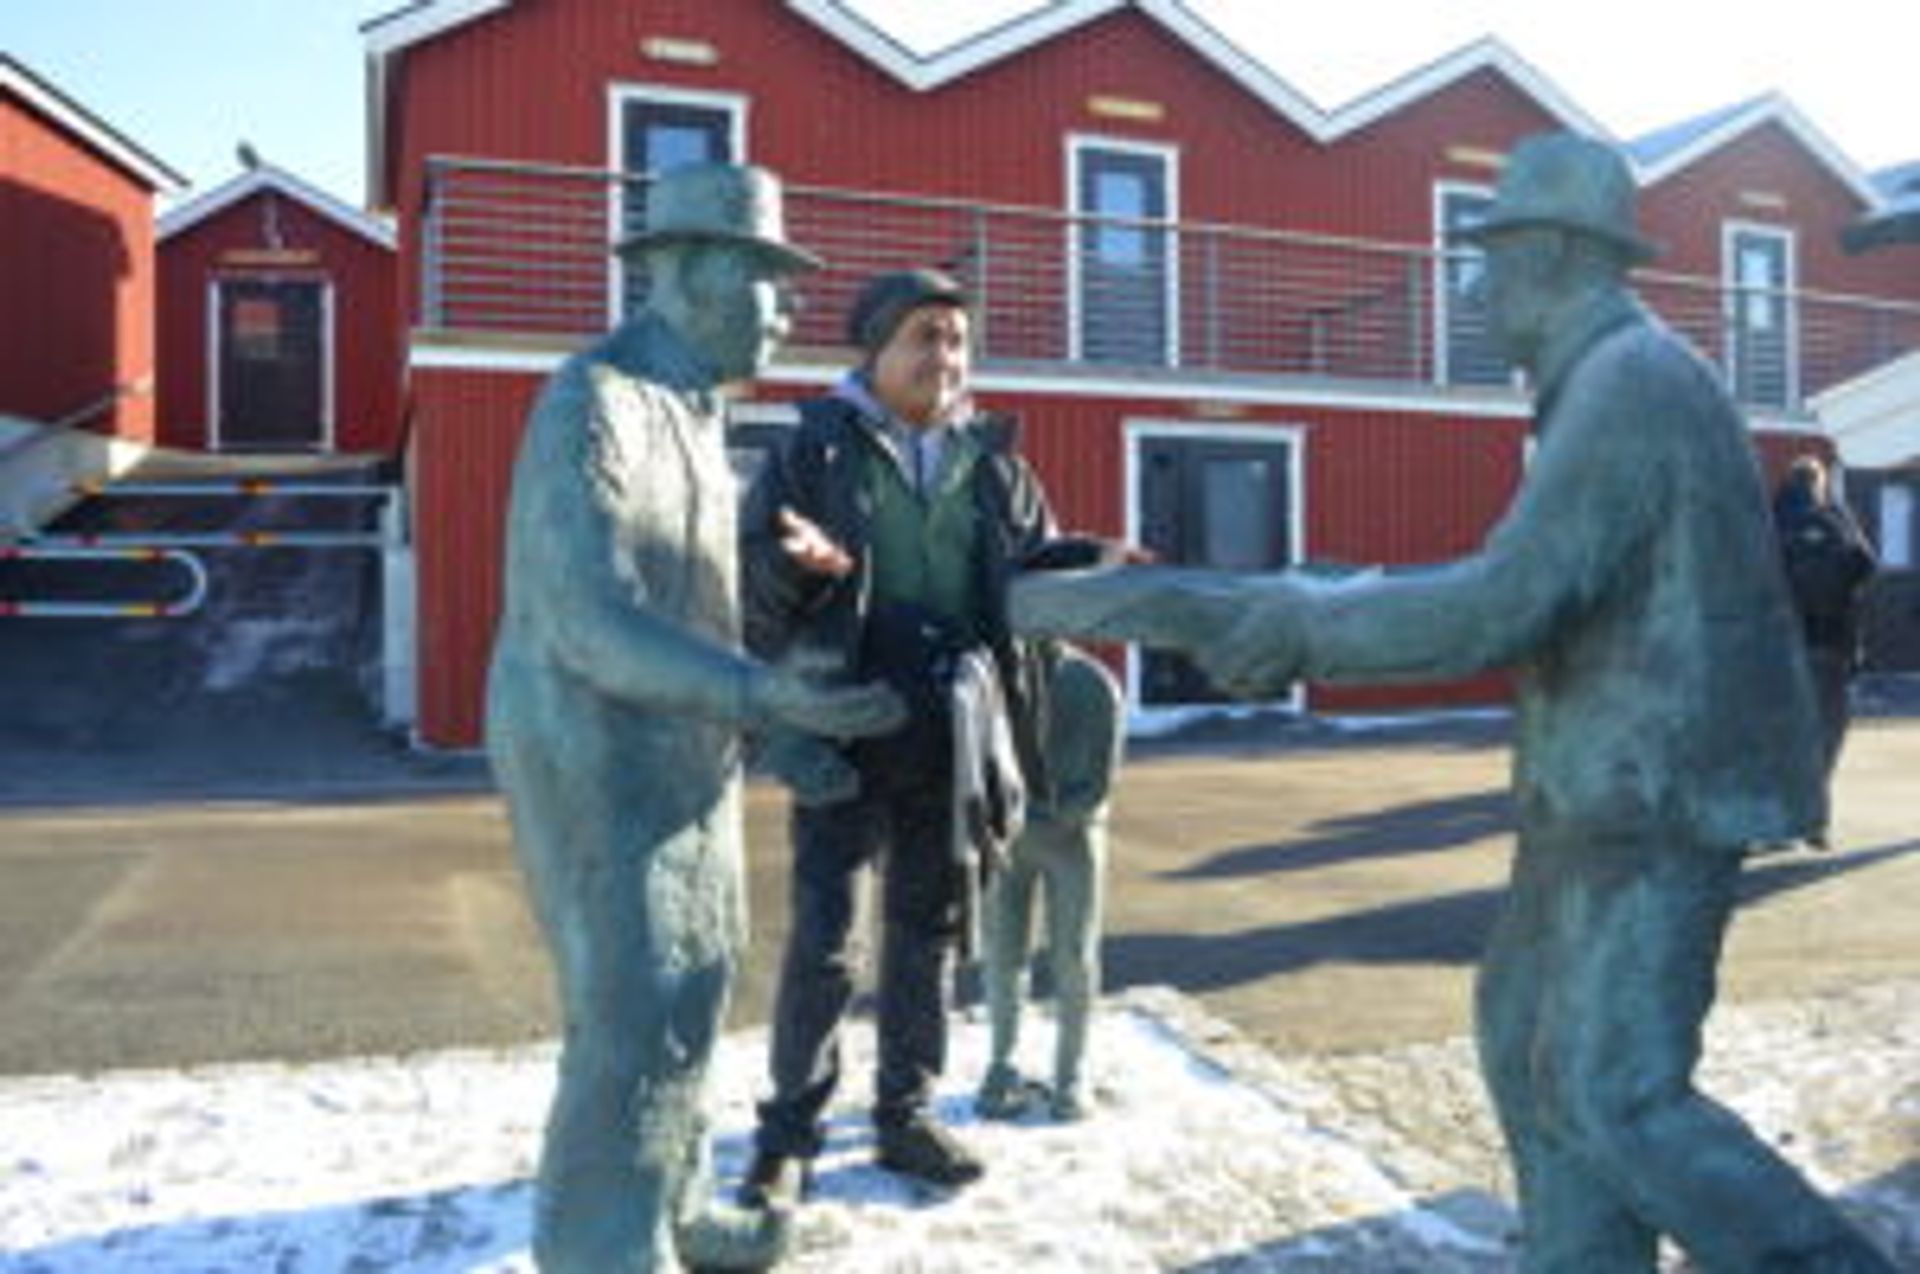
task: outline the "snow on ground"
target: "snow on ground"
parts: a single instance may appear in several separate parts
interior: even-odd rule
[[[984,1065],[985,1029],[971,1018],[958,1028],[941,1110],[990,1160],[987,1179],[957,1195],[918,1191],[873,1167],[861,1102],[870,1068],[870,1028],[852,1030],[849,1092],[797,1229],[792,1271],[1151,1271],[1507,1271],[1506,1172],[1464,1040],[1348,1057],[1284,1058],[1263,1052],[1173,992],[1144,990],[1108,1001],[1096,1024],[1092,1055],[1097,1110],[1081,1125],[979,1123],[968,1090]],[[398,1058],[0,1081],[0,1273],[235,1272],[528,1271],[530,1186],[555,1056],[548,1045]],[[1920,1268],[1920,984],[1890,984],[1832,1000],[1727,1011],[1715,1018],[1706,1081],[1847,1206],[1907,1268]],[[739,1177],[763,1067],[764,1036],[729,1036],[716,1061],[722,1183]],[[1042,1073],[1051,1033],[1036,1014],[1027,1033],[1028,1069]]]

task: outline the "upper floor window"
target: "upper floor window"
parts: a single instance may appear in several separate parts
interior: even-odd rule
[[[1444,184],[1436,188],[1435,227],[1438,250],[1435,289],[1435,370],[1438,383],[1461,385],[1505,385],[1512,381],[1512,371],[1491,342],[1484,289],[1485,257],[1478,247],[1454,243],[1451,235],[1484,219],[1494,200],[1493,190],[1479,186]]]
[[[1070,145],[1070,197],[1072,201],[1073,355],[1086,361],[1167,366],[1178,362],[1177,327],[1178,266],[1174,234],[1164,226],[1177,216],[1175,152],[1165,147],[1092,138],[1072,138]]]
[[[1795,288],[1794,243],[1790,230],[1730,222],[1723,232],[1723,263],[1725,338],[1724,348],[1725,368],[1730,388],[1737,401],[1752,406],[1785,408],[1797,398],[1797,337],[1792,294]]]
[[[1882,566],[1888,569],[1908,570],[1920,564],[1920,522],[1916,522],[1916,497],[1920,492],[1920,479],[1890,479],[1880,490],[1876,539]]]
[[[746,99],[735,95],[699,93],[661,87],[616,85],[613,90],[613,166],[630,177],[659,173],[690,164],[743,162]],[[621,183],[614,212],[616,241],[636,232],[645,221],[645,184],[630,179]],[[632,313],[645,301],[645,276],[640,271],[629,272],[615,264],[617,317]]]

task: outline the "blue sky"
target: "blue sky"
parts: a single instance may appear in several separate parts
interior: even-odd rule
[[[1486,33],[1496,34],[1617,135],[1629,137],[1766,91],[1780,89],[1852,160],[1869,170],[1920,157],[1920,112],[1914,111],[1912,60],[1920,54],[1920,4],[1912,0],[1823,0],[1817,4],[1755,4],[1745,0],[1610,0],[1606,4],[1521,0],[1343,0],[1335,5],[1294,6],[1279,0],[1188,0],[1192,7],[1323,107],[1339,104]],[[361,21],[399,6],[399,0],[0,0],[0,45],[204,189],[235,174],[234,145],[246,138],[267,158],[353,203],[362,198],[364,123]],[[953,32],[955,20],[981,24],[1031,6],[1029,0],[854,0],[912,42],[936,45]]]

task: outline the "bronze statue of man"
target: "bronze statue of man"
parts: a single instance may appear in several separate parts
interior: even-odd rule
[[[539,1174],[534,1254],[542,1271],[590,1274],[765,1266],[780,1255],[787,1218],[719,1210],[707,1190],[704,1082],[745,933],[738,731],[777,723],[836,737],[893,729],[903,708],[879,687],[825,688],[740,654],[734,483],[724,447],[722,385],[752,377],[785,332],[784,280],[818,263],[784,242],[779,183],[763,170],[709,165],[670,171],[649,188],[645,230],[619,250],[649,277],[646,309],[561,366],[542,391],[526,425],[508,512],[504,603],[489,682],[486,743],[512,819],[516,849],[555,964],[565,1033]]]
[[[1477,553],[1432,570],[1319,588],[1278,578],[1039,578],[1015,588],[1015,624],[1097,636],[1173,635],[1223,689],[1269,697],[1298,677],[1338,683],[1450,677],[1503,666],[1519,670],[1514,785],[1520,831],[1510,890],[1480,972],[1476,1001],[1482,1068],[1516,1166],[1523,1225],[1521,1269],[1538,1274],[1654,1271],[1659,1236],[1671,1236],[1706,1270],[1891,1271],[1891,1267],[1779,1154],[1692,1083],[1743,859],[1754,846],[1791,841],[1822,825],[1824,797],[1815,711],[1746,425],[1711,368],[1640,306],[1624,277],[1653,251],[1635,228],[1633,178],[1616,152],[1587,138],[1556,133],[1526,140],[1511,154],[1488,217],[1469,233],[1484,248],[1491,334],[1534,386],[1538,448],[1514,503]]]

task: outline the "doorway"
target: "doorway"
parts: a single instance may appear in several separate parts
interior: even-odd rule
[[[1246,571],[1278,570],[1299,559],[1300,531],[1299,435],[1295,429],[1281,427],[1132,425],[1128,433],[1135,539],[1166,563]],[[1225,703],[1229,700],[1185,657],[1166,650],[1136,650],[1131,664],[1137,705],[1146,710]]]
[[[213,283],[213,400],[210,413],[210,446],[217,451],[313,451],[331,448],[331,396],[330,299],[328,285],[320,279],[223,278]]]

